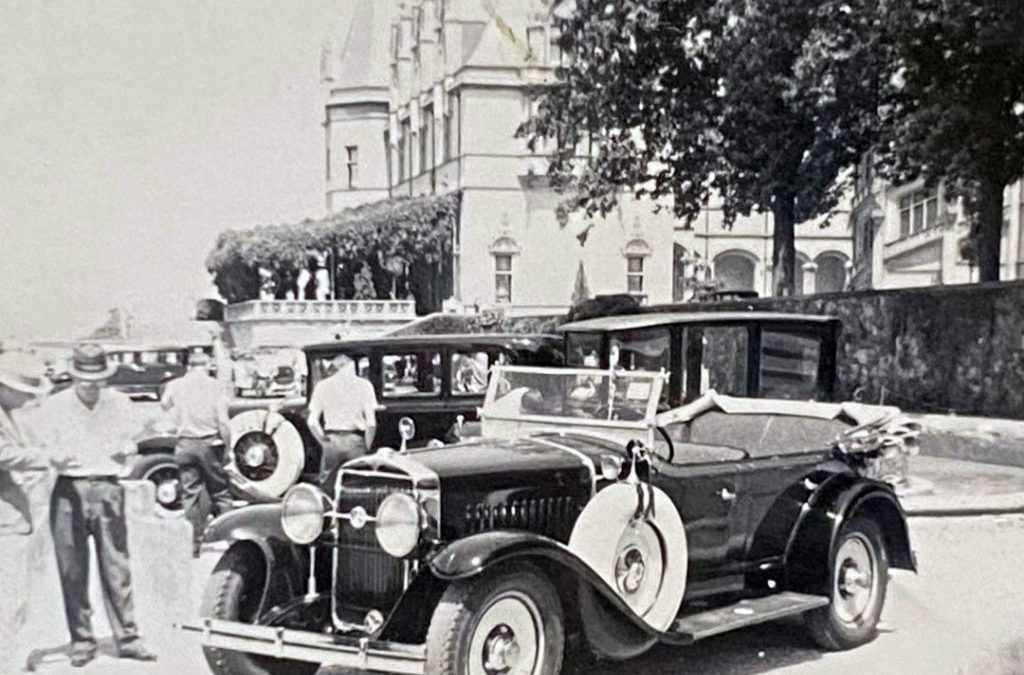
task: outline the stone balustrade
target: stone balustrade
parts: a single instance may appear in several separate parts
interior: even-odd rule
[[[248,321],[274,321],[278,320],[299,321],[403,321],[415,318],[415,302],[411,300],[255,300],[228,305],[225,310],[225,320],[229,322]]]

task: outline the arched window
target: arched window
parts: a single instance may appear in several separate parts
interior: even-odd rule
[[[815,283],[815,293],[841,292],[845,287],[847,271],[846,266],[848,258],[839,252],[827,252],[817,257],[817,267]]]
[[[496,239],[489,248],[494,260],[495,288],[495,294],[494,298],[496,303],[507,304],[512,302],[513,278],[513,260],[520,252],[520,246],[510,237],[504,236]]]
[[[756,290],[754,281],[755,273],[756,258],[748,253],[740,251],[730,251],[721,254],[714,259],[714,276],[719,290],[726,291],[749,290]]]

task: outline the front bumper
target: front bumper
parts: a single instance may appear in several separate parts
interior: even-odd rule
[[[198,634],[203,646],[308,662],[329,666],[418,675],[425,672],[425,646],[371,640],[367,638],[347,637],[276,627],[253,625],[237,622],[206,618],[194,623],[187,623],[181,626],[185,632]]]

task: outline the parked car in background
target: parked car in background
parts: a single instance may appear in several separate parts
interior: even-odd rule
[[[108,381],[110,386],[134,398],[160,398],[164,384],[182,375],[187,371],[189,353],[200,351],[212,356],[213,349],[211,345],[181,345],[151,344],[125,345],[117,344],[106,346],[110,361],[117,364],[117,369]]]
[[[304,395],[271,402],[238,398],[230,404],[233,446],[225,450],[227,467],[235,493],[252,501],[275,501],[300,478],[315,480],[319,470],[321,448],[308,429],[306,420],[308,396],[318,381],[329,375],[332,361],[339,353],[351,356],[360,374],[373,384],[379,401],[375,447],[399,444],[397,421],[408,416],[417,425],[417,433],[408,443],[421,446],[432,440],[451,441],[478,429],[477,409],[483,403],[489,369],[496,364],[561,364],[561,337],[550,335],[469,334],[381,337],[314,344],[303,349],[309,376]],[[170,509],[181,503],[171,459],[176,438],[165,431],[152,433],[140,448],[151,457],[136,465],[135,477],[153,480],[157,485],[157,500]]]
[[[290,347],[261,347],[248,352],[237,354],[233,360],[232,378],[235,395],[241,397],[254,397],[259,398],[301,395],[304,386],[303,357],[301,350]]]
[[[803,615],[810,637],[826,650],[848,649],[875,638],[891,569],[915,570],[905,515],[891,486],[879,479],[881,455],[913,442],[913,430],[893,408],[725,396],[709,391],[687,404],[665,406],[661,395],[670,374],[661,371],[495,366],[482,404],[482,437],[441,447],[386,449],[345,463],[332,486],[296,485],[279,504],[245,507],[214,520],[206,537],[229,544],[206,585],[201,620],[184,626],[200,639],[212,673],[310,673],[325,665],[373,671],[438,675],[560,672],[568,632],[579,632],[583,644],[605,659],[630,659],[660,642],[685,645],[717,634],[788,616]],[[367,356],[379,385],[394,345],[373,344]],[[418,373],[409,380],[414,389],[429,381]]]
[[[660,371],[672,374],[662,396],[662,406],[676,406],[695,399],[711,389],[723,394],[746,397],[829,401],[834,399],[836,388],[836,356],[840,321],[835,317],[771,312],[647,312],[587,319],[564,324],[560,328],[565,337],[564,349],[568,366]]]

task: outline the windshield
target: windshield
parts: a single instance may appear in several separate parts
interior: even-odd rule
[[[605,426],[625,426],[641,429],[653,423],[658,401],[666,376],[660,373],[640,371],[546,368],[498,366],[494,368],[482,413],[486,418],[495,419],[574,424],[599,424]]]

